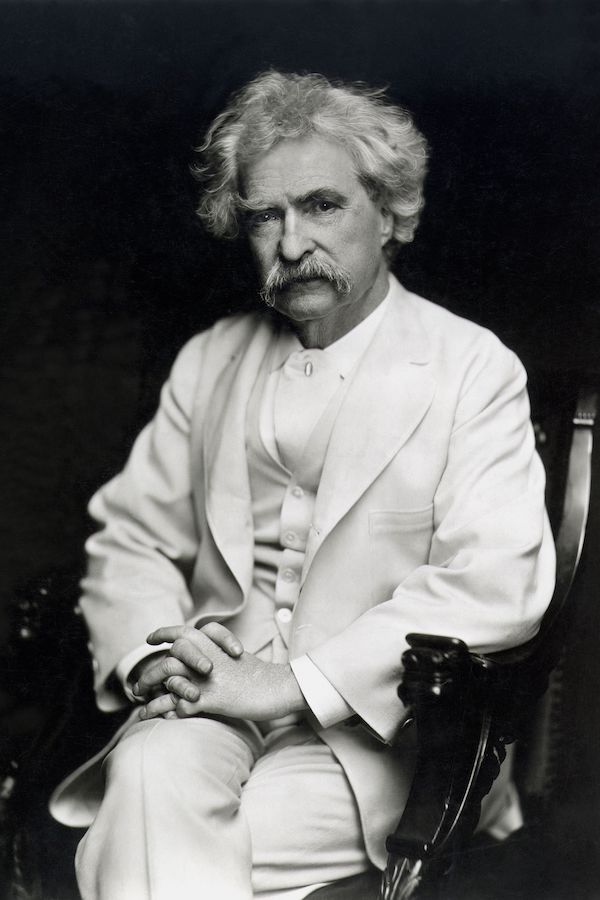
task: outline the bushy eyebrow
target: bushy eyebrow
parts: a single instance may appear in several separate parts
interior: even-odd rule
[[[323,186],[311,190],[304,195],[301,195],[293,199],[292,205],[297,206],[302,206],[311,202],[327,200],[341,206],[346,206],[349,202],[349,198],[334,188]],[[276,201],[262,200],[253,201],[240,196],[237,203],[238,207],[242,212],[249,213],[270,209],[279,209],[280,204]]]
[[[236,204],[238,209],[243,212],[248,213],[256,212],[267,209],[275,208],[278,204],[265,202],[260,200],[256,201],[252,201],[239,195]]]
[[[304,205],[313,201],[320,201],[327,200],[341,206],[347,205],[349,201],[348,197],[340,192],[336,189],[328,187],[320,187],[310,191],[305,195],[296,198],[295,203],[299,205]]]

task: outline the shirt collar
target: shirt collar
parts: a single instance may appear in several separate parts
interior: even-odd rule
[[[368,316],[352,329],[325,349],[326,353],[331,356],[339,372],[343,377],[347,376],[366,350],[384,316],[389,303],[389,289],[383,300]]]
[[[327,347],[323,351],[331,356],[340,374],[345,378],[360,358],[367,348],[385,314],[390,302],[391,284],[390,278],[390,285],[382,302],[363,320],[347,333]],[[291,331],[282,329],[279,333],[277,343],[274,349],[271,364],[271,371],[275,371],[284,364],[291,353],[304,349],[298,337]]]

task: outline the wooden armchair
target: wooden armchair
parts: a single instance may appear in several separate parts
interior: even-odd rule
[[[576,399],[568,390],[559,400],[545,389],[546,407],[541,409],[536,428],[539,448],[549,471],[548,504],[556,537],[558,560],[556,591],[537,636],[525,645],[492,655],[471,654],[463,642],[450,636],[409,634],[410,649],[403,654],[404,678],[397,691],[412,713],[406,727],[416,727],[418,739],[417,766],[408,802],[395,833],[388,838],[389,861],[383,876],[375,870],[317,890],[311,896],[318,900],[430,900],[451,898],[456,865],[478,822],[482,798],[489,791],[509,744],[521,736],[546,688],[550,674],[557,661],[573,611],[570,591],[582,550],[590,496],[592,443],[597,399],[595,392],[581,389]],[[115,725],[113,716],[101,722],[90,705],[89,667],[79,669],[84,684],[60,672],[60,659],[55,659],[53,695],[60,695],[59,713],[47,718],[34,745],[6,759],[4,780],[0,786],[0,855],[8,883],[4,894],[11,900],[46,900],[67,894],[48,892],[41,872],[40,847],[46,846],[46,852],[61,852],[55,837],[31,836],[38,826],[31,822],[32,791],[37,790],[38,821],[45,802],[45,790],[60,772],[52,767],[61,754],[61,735],[76,708],[81,736],[77,745],[81,759],[69,759],[69,766],[84,759],[92,748],[91,733],[108,735]],[[34,670],[48,629],[59,630],[64,650],[78,643],[83,648],[86,635],[70,611],[76,600],[77,578],[55,575],[23,590],[15,606],[15,642],[11,665]],[[69,623],[57,629],[56,619]]]

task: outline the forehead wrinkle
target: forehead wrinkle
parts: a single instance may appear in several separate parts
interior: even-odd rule
[[[291,206],[298,206],[304,204],[314,197],[330,198],[339,201],[350,202],[350,192],[342,187],[324,182],[322,177],[315,181],[314,186],[297,186],[302,190],[298,194],[294,188],[286,192],[280,193],[273,191],[272,186],[266,186],[263,193],[262,186],[258,186],[255,196],[252,196],[253,192],[252,188],[248,191],[248,195],[242,198],[242,207],[247,209],[278,208],[287,204]],[[310,175],[305,179],[310,184]]]

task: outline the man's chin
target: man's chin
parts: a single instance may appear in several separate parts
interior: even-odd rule
[[[312,318],[319,318],[329,314],[332,310],[332,306],[337,305],[337,295],[331,283],[320,280],[315,281],[295,283],[277,294],[275,298],[274,308],[281,314],[293,320],[300,321]]]

